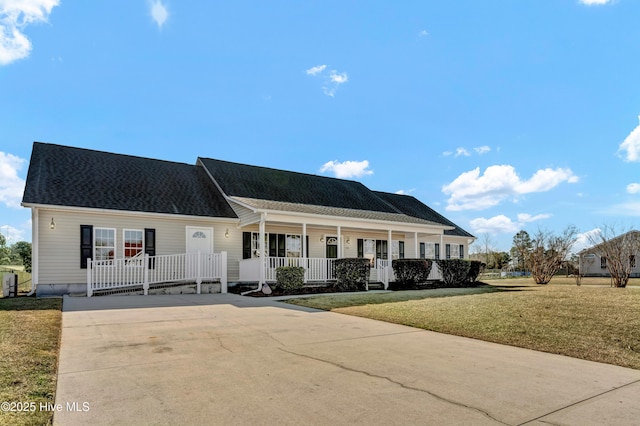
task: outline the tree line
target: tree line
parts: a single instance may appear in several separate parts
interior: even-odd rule
[[[486,233],[480,240],[481,248],[483,252],[475,254],[482,256],[487,269],[501,269],[510,268],[531,273],[532,277],[537,284],[547,284],[556,273],[562,268],[566,268],[567,274],[572,274],[576,279],[576,283],[580,285],[583,272],[580,268],[578,254],[570,252],[578,237],[578,231],[575,226],[569,225],[562,232],[557,234],[547,230],[540,229],[531,236],[526,230],[521,230],[514,235],[510,252],[497,252],[492,250],[490,237]],[[614,225],[605,225],[596,232],[590,233],[587,237],[588,241],[592,246],[589,251],[603,259],[615,287],[626,287],[632,271],[636,264],[636,257],[640,249],[640,231],[629,231],[623,232]]]
[[[0,234],[0,265],[23,265],[26,272],[31,272],[32,247],[31,243],[24,241],[17,242],[11,245],[7,245],[7,241],[4,235]]]

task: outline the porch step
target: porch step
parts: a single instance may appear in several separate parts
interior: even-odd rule
[[[376,282],[369,282],[368,287],[369,290],[384,290],[384,283],[378,281]]]

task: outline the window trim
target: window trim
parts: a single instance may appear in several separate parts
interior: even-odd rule
[[[117,232],[116,228],[100,227],[93,227],[92,250],[92,261],[98,261],[113,260],[117,259]],[[112,231],[113,235],[113,246],[99,246],[103,248],[106,247],[113,247],[113,257],[109,259],[99,259],[101,260],[96,259],[96,248],[98,247],[96,244],[97,235],[100,230]]]
[[[145,229],[140,229],[124,228],[122,231],[122,243],[123,251],[122,251],[124,259],[129,259],[135,256],[126,256],[127,250],[133,250],[137,248],[131,247],[127,248],[125,244],[126,244],[126,232],[139,232],[141,236],[142,245],[139,249],[138,253],[142,253],[143,256],[145,252]]]

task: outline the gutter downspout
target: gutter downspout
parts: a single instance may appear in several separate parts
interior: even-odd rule
[[[265,281],[265,276],[266,260],[264,243],[265,231],[266,212],[261,213],[259,225],[259,232],[258,251],[260,263],[258,289],[247,291],[240,294],[244,296],[247,294],[262,291]]]
[[[31,291],[26,296],[32,296],[36,293],[38,278],[38,268],[39,264],[38,259],[39,247],[38,240],[39,242],[39,237],[38,233],[39,229],[38,223],[39,217],[38,210],[35,206],[32,209],[32,287]]]

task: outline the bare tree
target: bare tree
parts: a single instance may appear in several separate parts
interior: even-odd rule
[[[538,230],[531,242],[532,247],[527,257],[527,264],[534,280],[538,284],[547,284],[560,268],[567,257],[570,249],[577,239],[577,230],[575,226],[570,225],[563,231],[561,235],[556,235],[548,231],[542,230]]]
[[[592,252],[605,259],[607,269],[612,279],[612,284],[616,287],[626,287],[633,268],[636,262],[636,257],[640,249],[640,231],[631,231],[623,232],[618,235],[618,231],[615,225],[605,225],[599,233],[590,234],[588,237],[590,242],[594,245]]]

